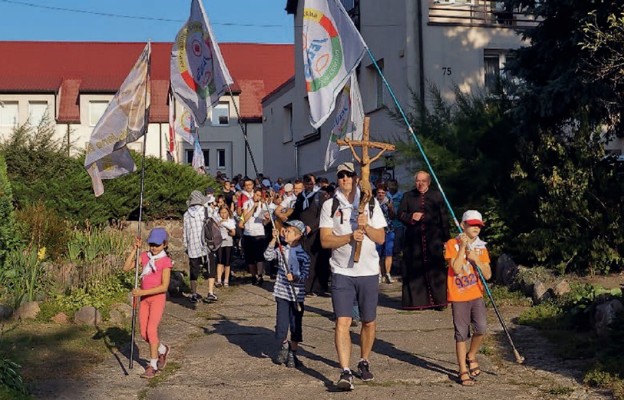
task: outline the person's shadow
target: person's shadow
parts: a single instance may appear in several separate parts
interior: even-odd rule
[[[253,357],[265,359],[269,357],[264,353],[263,349],[272,349],[276,347],[276,341],[274,337],[274,332],[266,328],[257,326],[243,326],[221,315],[222,319],[213,325],[215,331],[208,331],[208,329],[204,329],[205,334],[219,334],[223,336],[231,343],[241,348],[244,352]],[[328,378],[319,372],[303,365],[297,369],[313,378],[323,382],[328,392],[338,391],[333,382]],[[338,368],[338,364],[321,356],[311,353],[300,346],[299,353],[301,356],[311,360],[321,361],[333,367]],[[250,340],[250,336],[254,336],[254,340]],[[274,357],[271,361],[275,363]]]

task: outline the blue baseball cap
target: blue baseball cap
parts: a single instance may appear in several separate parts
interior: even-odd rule
[[[305,224],[302,222],[298,220],[291,220],[284,223],[286,226],[290,226],[295,228],[300,231],[301,235],[305,235],[306,229]]]
[[[147,243],[151,243],[159,245],[163,244],[164,242],[168,240],[168,235],[165,229],[166,228],[158,227],[152,229],[148,238],[147,239]]]

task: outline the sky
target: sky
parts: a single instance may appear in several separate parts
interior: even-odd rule
[[[150,40],[154,42],[172,42],[180,28],[189,16],[191,0],[0,0],[0,41],[82,41],[143,42]],[[293,43],[293,15],[287,15],[285,10],[286,0],[203,0],[203,4],[218,42],[289,43]]]

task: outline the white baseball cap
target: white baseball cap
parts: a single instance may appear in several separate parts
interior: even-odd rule
[[[468,225],[477,225],[482,227],[486,225],[484,225],[481,213],[475,210],[468,210],[463,214],[462,219],[462,223],[465,223],[464,222]]]

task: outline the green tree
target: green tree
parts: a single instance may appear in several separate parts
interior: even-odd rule
[[[496,93],[492,95],[463,93],[455,86],[455,102],[450,102],[443,99],[438,89],[432,85],[429,89],[430,107],[421,107],[417,94],[412,93],[414,107],[408,111],[408,119],[413,127],[454,210],[460,218],[462,210],[473,208],[485,212],[487,219],[501,222],[496,224],[496,231],[488,227],[484,234],[494,242],[495,253],[503,252],[503,246],[508,240],[508,230],[503,220],[512,220],[513,210],[507,210],[508,205],[514,204],[516,196],[511,178],[511,173],[516,157],[516,139],[512,132],[512,122],[507,112],[512,106],[510,98],[504,94],[510,83],[501,81]],[[422,155],[411,137],[398,141],[397,146],[401,164],[418,159],[416,169],[426,169]],[[390,112],[398,124],[403,124],[402,118],[395,112]]]
[[[519,138],[519,156],[514,171],[519,197],[525,199],[530,211],[525,227],[518,231],[532,261],[542,263],[561,272],[572,270],[583,272],[607,271],[624,266],[623,259],[622,182],[617,173],[617,163],[611,163],[604,150],[605,143],[615,135],[621,135],[622,91],[607,74],[597,74],[597,67],[610,59],[609,51],[596,40],[592,41],[590,32],[610,31],[610,16],[621,14],[622,1],[608,2],[577,2],[570,0],[556,0],[538,3],[530,0],[515,0],[506,2],[515,7],[523,7],[541,20],[540,25],[523,33],[530,46],[518,49],[508,66],[511,73],[523,81],[515,93],[518,100],[512,110],[515,129]]]

